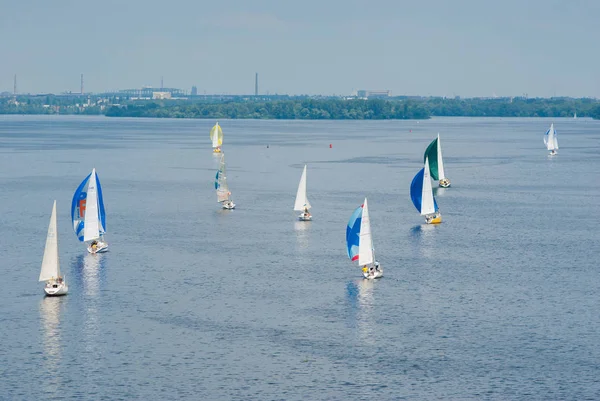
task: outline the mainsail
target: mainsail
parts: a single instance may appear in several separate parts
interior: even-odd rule
[[[224,154],[221,155],[221,156],[219,169],[216,174],[215,181],[215,190],[216,188],[218,202],[221,202],[229,200],[231,194],[227,182],[226,176],[226,172]]]
[[[359,239],[359,255],[358,262],[360,266],[370,264],[374,262],[373,251],[373,246],[369,215],[367,202],[367,198],[365,198],[363,206],[362,219],[361,219]]]
[[[557,134],[555,130],[552,122],[551,126],[544,136],[544,144],[546,145],[547,149],[551,151],[560,148],[558,147]]]
[[[306,191],[306,179],[307,167],[305,164],[303,171],[299,184],[295,201],[294,210],[297,211],[303,211],[305,207],[310,210],[311,206],[309,200],[308,202]]]
[[[54,201],[52,212],[48,229],[44,253],[42,263],[39,279],[39,281],[46,281],[60,276],[59,258],[58,251],[57,229],[56,206],[56,201]]]

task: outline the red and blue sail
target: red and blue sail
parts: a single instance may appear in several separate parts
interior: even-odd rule
[[[81,182],[81,183],[76,190],[72,199],[71,214],[74,231],[79,241],[83,242],[84,238],[85,213],[87,197],[87,189],[92,172]],[[98,200],[99,228],[100,234],[104,234],[106,231],[106,216],[104,207],[102,190],[97,173],[96,174],[96,183]]]

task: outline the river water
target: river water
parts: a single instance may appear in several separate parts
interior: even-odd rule
[[[425,121],[222,121],[229,184],[237,210],[219,210],[213,184],[219,158],[212,155],[208,135],[214,120],[116,119],[93,117],[0,116],[0,269],[5,279],[0,314],[0,399],[15,400],[187,399],[192,400],[386,400],[409,399],[569,400],[600,399],[599,233],[597,226],[600,213],[600,121],[565,119],[437,118]],[[70,203],[74,190],[94,166],[102,184],[107,215],[109,253],[89,256],[70,228]],[[425,226],[408,195],[411,179],[422,166],[423,150],[439,131],[451,188],[434,190],[445,221],[440,226]],[[369,202],[374,245],[386,275],[375,282],[361,279],[359,268],[345,256],[345,228],[348,218],[367,196]],[[53,199],[58,201],[59,253],[70,291],[64,298],[44,298],[43,285],[37,281]],[[305,162],[314,221],[299,223],[292,209],[298,183]],[[548,158],[541,137],[554,121],[560,146],[558,157]]]

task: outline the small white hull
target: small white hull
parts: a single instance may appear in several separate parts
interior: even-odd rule
[[[552,156],[557,155],[557,151],[555,150],[553,150],[549,152],[549,156]]]
[[[226,210],[231,210],[235,209],[236,204],[232,202],[225,202],[222,204],[222,208]]]
[[[451,184],[449,179],[448,178],[444,178],[439,181],[439,187],[443,188],[447,188],[450,187]]]
[[[367,279],[374,279],[381,278],[383,275],[383,270],[380,266],[377,270],[373,269],[366,272],[363,271],[363,277]]]
[[[101,253],[106,252],[108,247],[108,243],[99,241],[95,246],[90,244],[87,248],[88,252],[92,254]]]
[[[60,283],[54,282],[48,282],[45,287],[44,290],[47,296],[59,296],[67,294],[68,290],[68,285],[64,282]]]
[[[303,213],[299,215],[298,218],[301,221],[311,221],[312,219],[312,215],[304,213]]]

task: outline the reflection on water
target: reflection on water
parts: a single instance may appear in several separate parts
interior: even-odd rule
[[[437,229],[437,225],[423,223],[422,225],[414,226],[411,230],[411,236],[415,241],[411,241],[412,245],[416,248],[418,254],[425,258],[435,258],[437,254],[435,239],[435,230]]]
[[[309,245],[309,241],[310,227],[313,225],[309,222],[301,221],[297,220],[294,224],[294,228],[296,236],[297,250],[307,250]]]
[[[58,397],[61,386],[60,379],[57,374],[61,359],[62,350],[61,347],[61,338],[60,315],[62,302],[66,302],[67,297],[45,297],[40,302],[39,306],[40,318],[43,330],[44,376],[45,393],[49,398]]]
[[[353,312],[352,317],[358,332],[358,336],[360,341],[370,345],[375,344],[377,340],[374,332],[375,322],[373,316],[375,305],[375,301],[373,295],[373,289],[375,285],[375,280],[360,279],[347,284],[347,298]]]
[[[447,189],[448,188],[436,187],[434,188],[432,188],[434,196],[435,197],[443,197]]]

